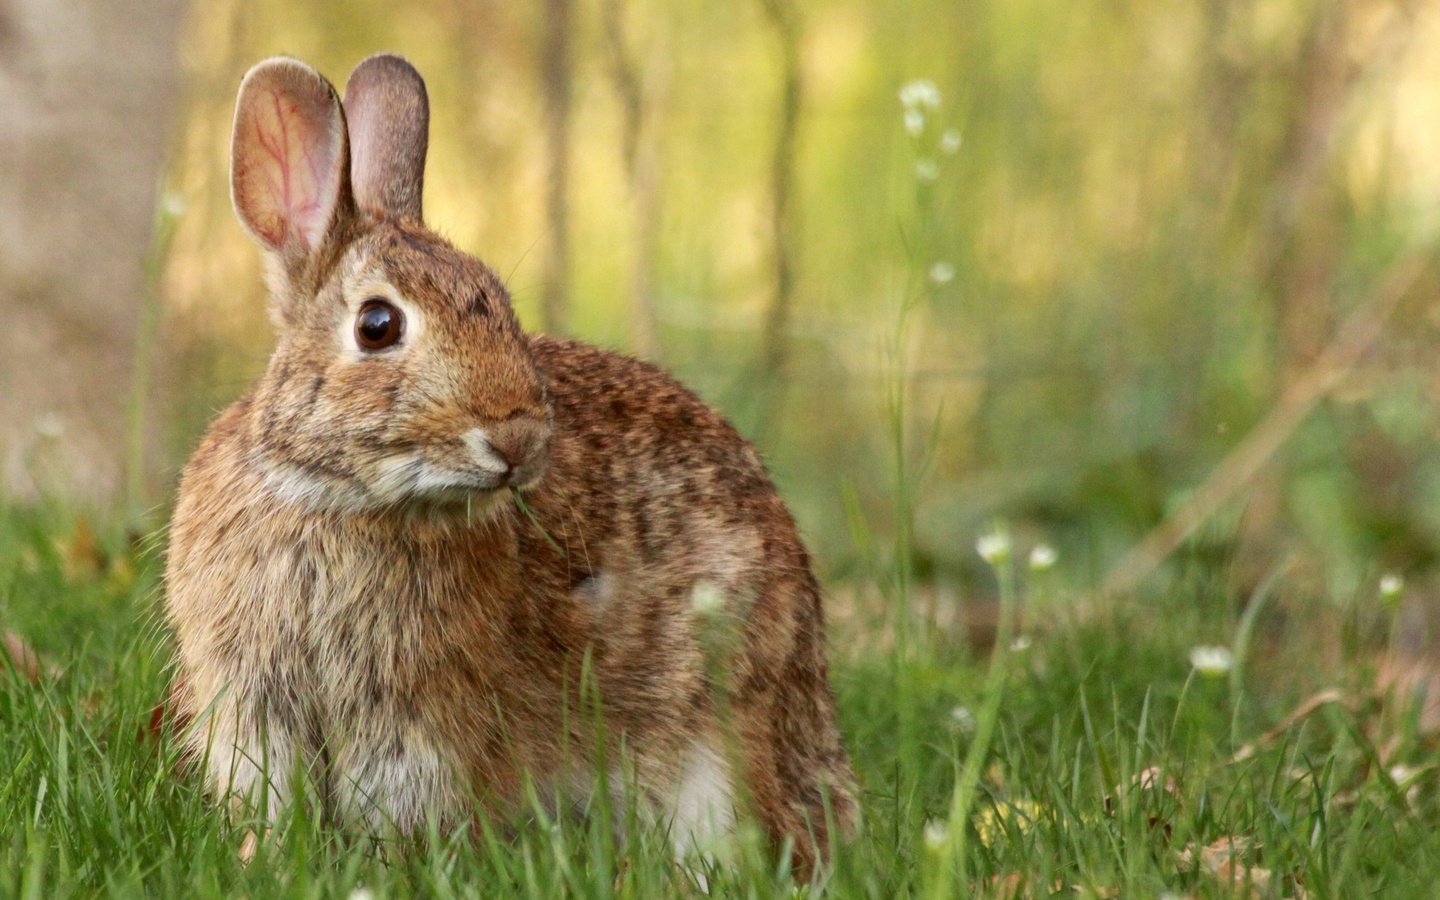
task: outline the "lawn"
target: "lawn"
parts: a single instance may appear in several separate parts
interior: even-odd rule
[[[820,891],[832,897],[959,896],[1431,896],[1440,873],[1435,754],[1417,706],[1375,693],[1388,609],[1382,597],[1299,609],[1272,599],[1267,585],[1250,597],[1227,596],[1217,570],[1189,565],[1162,591],[1101,603],[1064,589],[1064,557],[1052,569],[986,546],[1021,625],[989,652],[948,624],[953,599],[928,597],[926,584],[886,596],[870,581],[851,579],[832,585],[832,656],[844,730],[863,789],[864,827],[839,850]],[[13,896],[620,896],[686,895],[779,896],[795,890],[746,828],[727,856],[683,870],[670,861],[663,836],[630,820],[621,844],[603,815],[536,816],[455,835],[434,835],[420,848],[381,848],[337,833],[296,804],[272,843],[247,867],[236,855],[248,822],[216,811],[166,739],[149,736],[149,716],[166,688],[167,643],[157,615],[161,540],[96,529],[64,511],[6,511],[0,518],[0,622],[28,639],[40,656],[38,673],[13,666],[0,687],[0,889]],[[1231,647],[1231,659],[1208,660],[1191,652],[1202,644]],[[897,614],[901,608],[934,610],[932,619]]]

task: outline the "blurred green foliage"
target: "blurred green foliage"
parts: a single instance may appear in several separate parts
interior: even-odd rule
[[[861,564],[852,522],[879,536],[894,531],[895,444],[886,437],[886,396],[904,386],[904,447],[917,499],[915,538],[902,549],[924,576],[951,582],[981,570],[971,551],[976,530],[1000,516],[1022,536],[1057,543],[1077,579],[1093,583],[1134,540],[1176,508],[1318,357],[1345,316],[1372,294],[1398,259],[1433,245],[1440,184],[1440,17],[1432,6],[1403,0],[1182,0],[1161,4],[1032,0],[769,3],[789,16],[798,101],[793,166],[775,171],[788,39],[764,3],[577,1],[572,12],[568,331],[622,349],[635,335],[636,228],[654,233],[653,291],[658,358],[756,438],[832,575]],[[261,56],[284,52],[306,58],[339,84],[360,57],[384,48],[406,54],[428,78],[433,107],[427,219],[506,277],[523,320],[533,325],[553,229],[545,214],[542,5],[426,0],[410,3],[196,2],[183,46],[191,90],[168,184],[185,205],[163,281],[178,414],[171,447],[178,464],[207,417],[259,371],[270,343],[257,257],[231,219],[226,188],[230,111],[240,74]],[[1189,548],[1229,565],[1239,540],[1254,549],[1260,572],[1293,548],[1327,590],[1354,593],[1385,566],[1424,576],[1440,536],[1440,453],[1436,453],[1435,272],[1423,273],[1381,340]],[[784,367],[776,373],[759,366],[778,252],[794,267]],[[647,217],[626,174],[627,139],[654,156],[655,213]],[[625,117],[616,68],[630,71],[642,102],[639,131]],[[793,202],[778,241],[770,209],[777,183]],[[935,89],[912,95],[908,125],[900,89],[922,79]]]

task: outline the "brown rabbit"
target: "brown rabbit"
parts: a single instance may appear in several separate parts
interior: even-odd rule
[[[497,276],[426,228],[420,217],[429,107],[422,78],[400,57],[380,54],[358,65],[341,101],[329,81],[299,61],[275,57],[252,68],[240,87],[233,134],[232,200],[239,219],[264,250],[280,341],[261,380],[214,423],[183,473],[167,565],[167,614],[178,644],[177,713],[195,723],[186,739],[217,795],[258,803],[272,817],[302,771],[336,817],[374,831],[410,832],[521,806],[526,777],[543,786],[584,785],[601,757],[669,827],[679,853],[729,829],[737,809],[752,808],[777,848],[791,842],[797,872],[808,873],[857,816],[851,776],[827,680],[820,593],[792,519],[752,448],[719,415],[656,367],[581,343],[523,333]],[[717,599],[734,636],[719,666],[713,661],[698,598]],[[584,713],[589,695],[599,695],[599,716]]]

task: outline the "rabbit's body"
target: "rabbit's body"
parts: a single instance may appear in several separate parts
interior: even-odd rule
[[[312,229],[285,169],[284,191],[252,192],[241,182],[248,87],[289,130],[259,123],[254,141],[267,153],[314,125],[298,176],[324,175],[326,132],[314,123],[329,85],[296,63],[271,61],[272,72],[248,77],[237,116],[236,206],[245,222],[272,252],[272,283],[283,327],[280,345],[258,387],[218,418],[183,474],[167,570],[168,614],[180,648],[180,712],[200,723],[191,738],[215,790],[260,799],[272,815],[301,770],[337,816],[380,830],[464,821],[476,808],[515,809],[528,776],[543,789],[588,784],[602,758],[616,784],[633,782],[643,803],[669,819],[678,845],[723,829],[749,801],[777,844],[791,838],[802,870],[824,851],[829,824],[848,829],[856,811],[827,681],[819,592],[792,520],[751,447],[717,414],[655,367],[578,343],[522,334],[491,272],[370,194],[359,148],[348,180],[341,161],[335,211],[319,210],[326,227]],[[349,324],[383,299],[385,309],[364,336],[403,313],[404,338],[372,354]],[[367,118],[349,105],[361,66],[346,93],[352,141]],[[351,180],[359,209],[346,210]]]

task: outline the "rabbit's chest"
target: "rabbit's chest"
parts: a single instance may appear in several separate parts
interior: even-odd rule
[[[279,578],[284,585],[268,584],[274,616],[294,624],[288,634],[277,634],[260,666],[268,674],[257,682],[260,693],[253,708],[268,733],[286,735],[296,754],[324,773],[326,792],[338,814],[377,831],[395,824],[407,830],[422,825],[427,817],[456,815],[466,797],[464,753],[451,730],[441,724],[456,721],[455,710],[446,708],[448,676],[457,656],[484,661],[475,673],[481,683],[492,677],[486,666],[505,655],[467,616],[453,570],[434,560],[373,556],[361,560],[324,544],[296,544],[285,566],[275,568],[267,578]]]
[[[279,575],[284,584],[273,586],[279,618],[293,623],[293,634],[282,637],[271,650],[276,667],[293,669],[298,696],[313,705],[330,730],[342,732],[369,707],[405,704],[415,708],[455,655],[492,661],[503,650],[482,624],[475,598],[486,590],[474,573],[456,572],[452,561],[409,553],[354,553],[347,547],[317,541],[295,547]]]

